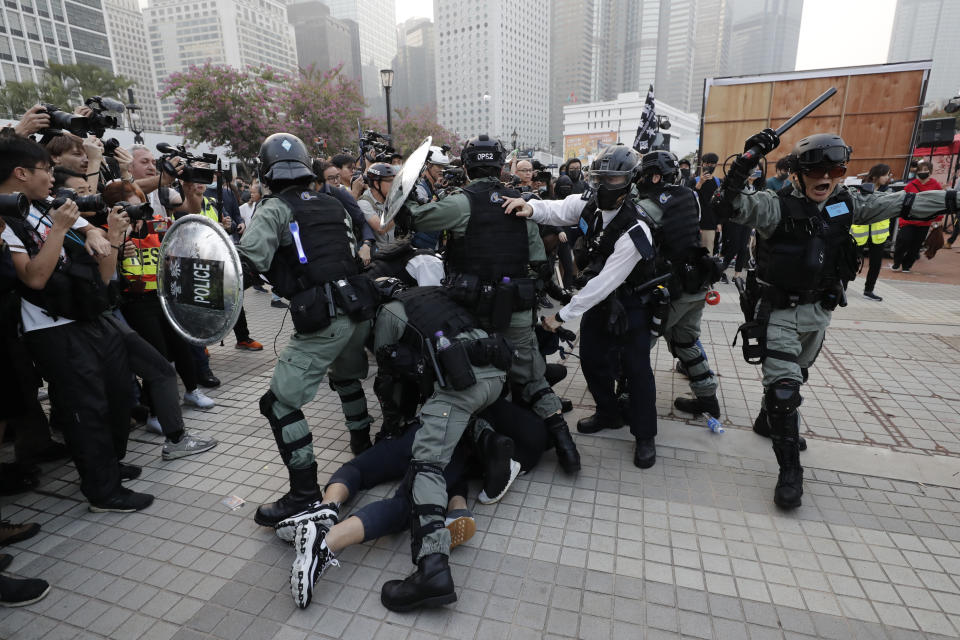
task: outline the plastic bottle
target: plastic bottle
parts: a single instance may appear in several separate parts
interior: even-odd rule
[[[436,331],[435,335],[437,351],[441,351],[450,347],[452,343],[444,334],[443,331]]]

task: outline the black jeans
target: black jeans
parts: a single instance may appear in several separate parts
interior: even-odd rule
[[[197,386],[197,368],[188,343],[176,333],[164,315],[157,294],[147,294],[124,297],[122,313],[129,326],[157,351],[161,357],[174,363],[187,392],[193,392]],[[151,407],[155,414],[158,407]]]
[[[582,318],[580,352],[582,370],[599,415],[609,417],[618,415],[620,411],[615,393],[615,381],[620,370],[626,376],[630,392],[629,415],[625,416],[630,426],[631,433],[637,438],[653,438],[657,432],[657,424],[655,383],[650,361],[650,308],[626,300],[628,319],[628,329],[623,335],[615,336],[607,331],[608,310],[606,304],[602,304],[587,311]]]
[[[873,292],[882,264],[884,249],[884,244],[875,244],[869,241],[867,245],[869,265],[864,287],[864,292]]]
[[[235,324],[233,329],[237,343],[241,342],[251,340],[246,317],[245,310],[241,308],[241,311]]]
[[[487,421],[497,433],[511,438],[514,443],[514,459],[521,464],[521,469],[525,472],[530,470],[538,464],[542,454],[550,444],[547,430],[543,419],[528,408],[519,405],[504,398],[500,398],[477,415]]]
[[[749,251],[750,227],[726,221],[723,224],[721,250],[724,271],[735,260],[735,272],[739,273],[743,272],[747,265],[750,257]]]
[[[911,269],[913,265],[919,258],[919,253],[930,227],[929,226],[907,225],[901,224],[899,230],[895,245],[894,260],[894,265],[902,267],[904,269]]]
[[[82,493],[90,502],[100,502],[120,490],[118,462],[126,453],[132,397],[129,391],[131,377],[125,341],[114,318],[101,317],[94,320],[73,323],[25,333],[24,340],[41,373],[50,383],[51,401],[66,418],[63,422],[63,434],[80,476]]]
[[[339,483],[347,486],[351,499],[359,492],[386,482],[399,480],[406,475],[412,456],[412,445],[418,428],[410,428],[401,437],[380,440],[375,445],[341,467],[331,477],[327,485]],[[392,498],[387,498],[365,505],[350,515],[359,517],[364,527],[364,541],[373,540],[383,536],[403,531],[409,527],[412,507],[409,491],[401,484]],[[468,451],[463,439],[455,450],[451,460],[442,472],[448,488],[448,496],[459,495],[466,497],[465,472]]]

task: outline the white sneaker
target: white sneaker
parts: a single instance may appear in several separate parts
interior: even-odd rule
[[[215,407],[215,402],[207,396],[198,388],[192,392],[184,394],[182,403],[192,405],[200,409],[209,409]]]
[[[180,441],[176,443],[166,440],[162,449],[162,459],[167,460],[171,460],[204,452],[214,448],[219,442],[212,438],[205,438],[198,432],[189,432],[185,431]]]
[[[153,415],[150,415],[147,420],[145,424],[145,429],[147,432],[154,433],[159,435],[163,435],[163,431],[157,417]]]

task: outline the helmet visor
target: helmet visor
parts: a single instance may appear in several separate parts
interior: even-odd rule
[[[633,171],[622,171],[592,170],[587,178],[587,183],[592,189],[597,190],[602,186],[608,189],[616,189],[626,187],[630,182],[633,175]]]
[[[799,154],[798,159],[800,166],[806,166],[836,164],[845,164],[849,158],[849,149],[845,146],[830,146],[832,147],[810,149],[806,150]]]

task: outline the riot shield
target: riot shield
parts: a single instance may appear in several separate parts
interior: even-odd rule
[[[203,346],[220,341],[233,327],[242,309],[243,299],[243,277],[239,255],[231,239],[219,224],[206,216],[193,214],[177,219],[166,233],[160,249],[158,269],[158,291],[163,312],[177,333],[192,344]]]
[[[388,224],[397,214],[415,187],[416,183],[420,176],[429,154],[429,149],[432,143],[432,137],[428,136],[424,141],[405,161],[400,172],[394,180],[390,190],[387,195],[383,212],[381,214],[381,226]]]

